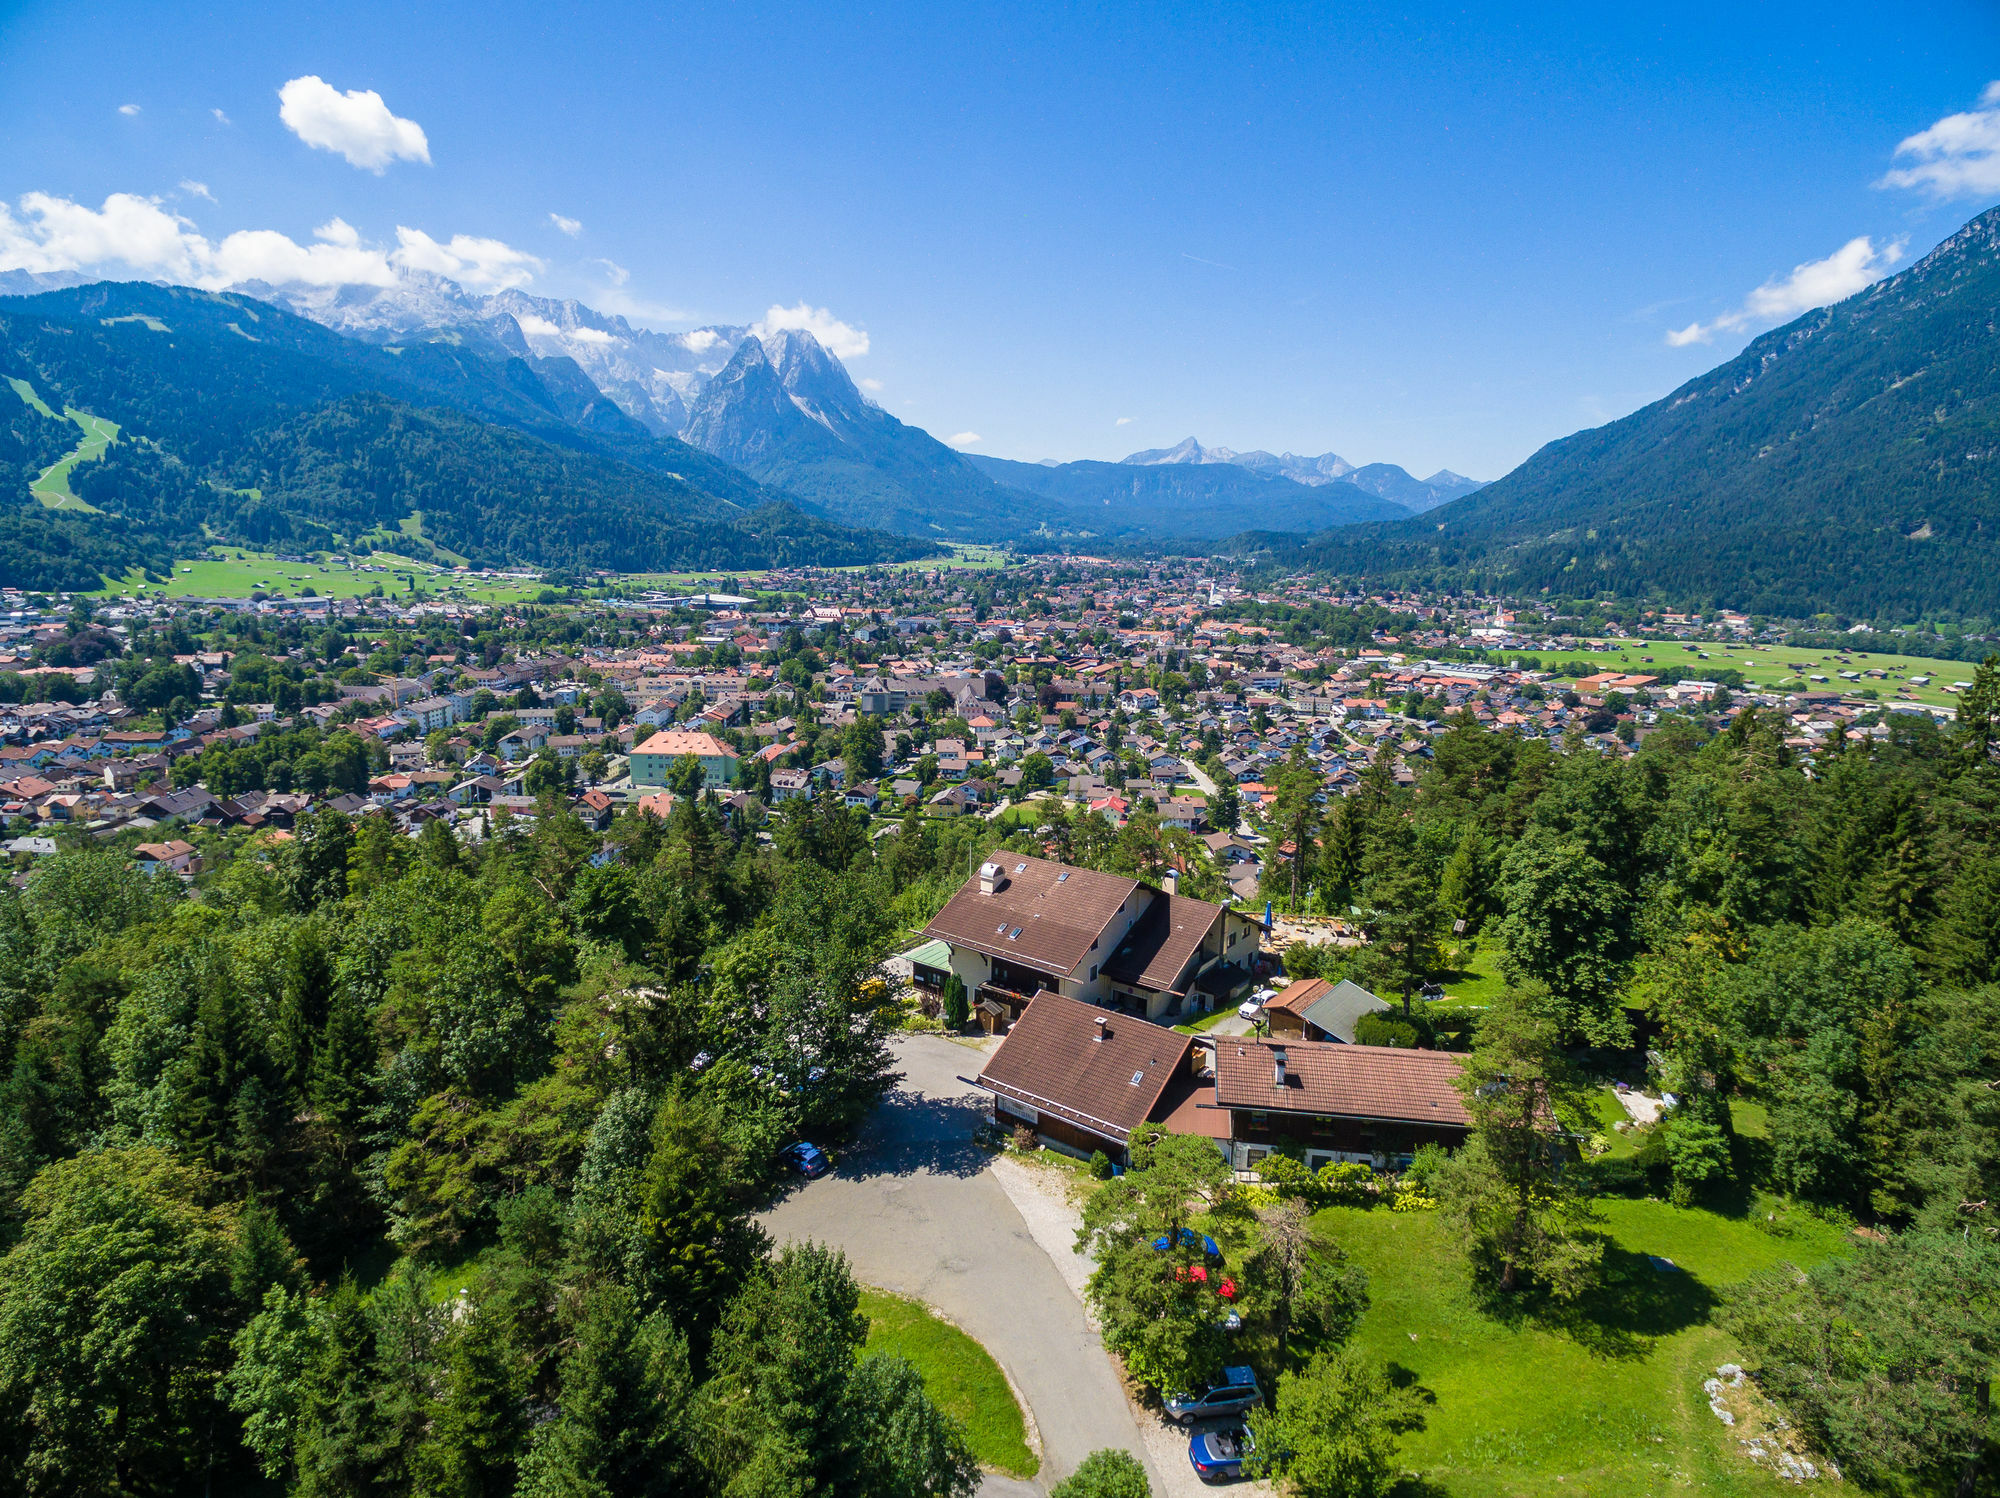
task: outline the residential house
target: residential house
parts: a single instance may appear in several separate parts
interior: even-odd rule
[[[1383,1170],[1403,1168],[1421,1144],[1462,1145],[1471,1122],[1455,1085],[1462,1059],[1446,1053],[1295,1041],[1278,1043],[1242,1037],[1199,1038],[1145,1024],[1054,993],[1041,992],[1017,1019],[976,1080],[993,1097],[997,1122],[1032,1128],[1046,1145],[1077,1156],[1102,1151],[1122,1163],[1131,1139],[1155,1128],[1210,1138],[1234,1169],[1252,1172],[1274,1151],[1292,1155],[1314,1170],[1333,1161],[1359,1162]]]
[[[142,844],[135,851],[134,865],[140,872],[151,875],[164,871],[179,874],[191,872],[198,859],[197,851],[193,845],[181,840],[172,840],[167,842]]]
[[[1123,1163],[1131,1137],[1159,1113],[1171,1087],[1183,1092],[1199,1085],[1188,1064],[1194,1038],[1055,993],[1042,990],[1013,1023],[976,1080],[994,1098],[995,1118],[1003,1124],[1033,1129],[1043,1142],[1065,1153],[1086,1156],[1100,1151]]]
[[[810,771],[801,769],[783,769],[771,771],[769,801],[774,805],[798,797],[812,795],[813,777]]]
[[[922,934],[950,945],[953,969],[971,990],[994,996],[1018,1011],[1041,989],[1160,1021],[1226,998],[1247,986],[1264,929],[1254,918],[1177,894],[1172,887],[1159,889],[1129,878],[1003,852],[968,879]]]
[[[1309,1169],[1336,1161],[1367,1163],[1379,1169],[1401,1169],[1425,1142],[1455,1149],[1467,1139],[1472,1121],[1456,1086],[1462,1058],[1442,1051],[1222,1037],[1216,1040],[1212,1108],[1229,1112],[1228,1148],[1235,1168],[1253,1171],[1273,1150],[1300,1154]]]

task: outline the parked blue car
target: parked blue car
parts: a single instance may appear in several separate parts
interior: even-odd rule
[[[1189,1459],[1197,1475],[1202,1481],[1210,1483],[1240,1479],[1243,1475],[1243,1460],[1256,1450],[1253,1436],[1247,1427],[1241,1425],[1193,1435],[1190,1441]]]
[[[809,1142],[801,1141],[785,1147],[779,1154],[779,1158],[804,1178],[810,1180],[826,1173],[832,1167],[829,1157],[815,1145]]]
[[[1184,1228],[1180,1234],[1182,1245],[1188,1248],[1198,1248],[1209,1257],[1221,1258],[1221,1251],[1216,1241],[1211,1237],[1199,1234],[1193,1230]],[[1152,1246],[1156,1251],[1165,1252],[1170,1246],[1171,1240],[1169,1236],[1164,1235],[1152,1241]]]

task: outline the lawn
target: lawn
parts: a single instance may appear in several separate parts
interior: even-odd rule
[[[1574,650],[1508,650],[1495,653],[1508,662],[1523,660],[1542,667],[1563,662],[1588,662],[1594,669],[1646,674],[1652,669],[1676,664],[1704,669],[1731,668],[1740,671],[1748,685],[1767,690],[1857,692],[1871,688],[1885,701],[1900,700],[1950,706],[1956,698],[1943,688],[1957,681],[1970,681],[1974,667],[1968,662],[1853,651],[1804,650],[1778,645],[1700,642],[1691,650],[1674,641],[1612,640],[1613,652]],[[1933,678],[1928,686],[1910,687],[1906,679],[1914,675]],[[1840,671],[1858,672],[1861,680],[1842,680]],[[1867,676],[1869,670],[1883,671],[1883,677]]]
[[[1206,1033],[1227,1020],[1236,1017],[1236,1010],[1234,1006],[1224,1005],[1212,1012],[1198,1017],[1190,1021],[1171,1027],[1179,1033],[1198,1034]]]
[[[864,1287],[860,1305],[870,1324],[863,1357],[888,1353],[903,1356],[917,1368],[933,1401],[964,1424],[971,1448],[983,1465],[1022,1479],[1034,1476],[1040,1463],[1027,1441],[1022,1413],[1003,1374],[985,1349],[961,1330],[939,1318],[918,1302]]]
[[[1497,941],[1490,936],[1469,944],[1475,949],[1469,960],[1462,957],[1465,947],[1447,947],[1444,958],[1455,965],[1438,973],[1437,978],[1445,990],[1448,1002],[1481,1005],[1490,1004],[1508,988],[1499,968],[1502,949]]]
[[[1723,1289],[1782,1260],[1808,1265],[1843,1250],[1840,1231],[1806,1218],[1782,1238],[1761,1232],[1752,1222],[1652,1201],[1611,1198],[1600,1201],[1611,1240],[1605,1286],[1572,1314],[1546,1318],[1487,1308],[1474,1293],[1457,1228],[1442,1214],[1331,1207],[1313,1220],[1368,1273],[1371,1304],[1357,1334],[1360,1345],[1431,1395],[1426,1428],[1403,1438],[1400,1460],[1423,1479],[1422,1491],[1460,1496],[1684,1492],[1750,1496],[1785,1491],[1785,1484],[1749,1464],[1706,1405],[1701,1382],[1741,1350],[1711,1322]],[[1673,1260],[1676,1270],[1657,1270],[1647,1255]]]
[[[504,603],[533,598],[541,584],[504,582],[455,576],[426,562],[384,551],[356,560],[354,565],[336,565],[323,560],[303,563],[278,561],[272,555],[235,548],[217,548],[201,558],[180,561],[164,590],[135,573],[98,591],[97,597],[109,597],[142,591],[176,597],[248,597],[257,590],[299,599],[310,586],[321,597],[349,598],[366,595],[379,585],[386,596],[408,599],[418,595]]]

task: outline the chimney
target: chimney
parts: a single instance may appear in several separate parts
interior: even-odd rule
[[[1170,896],[1176,895],[1178,888],[1179,871],[1175,869],[1170,869],[1163,875],[1162,886],[1165,893]]]
[[[1272,1052],[1274,1063],[1274,1088],[1283,1088],[1286,1084],[1286,1066],[1287,1058],[1285,1049],[1281,1047],[1273,1047]]]
[[[1096,1032],[1094,1038],[1095,1042],[1102,1043],[1107,1037],[1108,1016],[1100,1015],[1095,1018]]]
[[[979,870],[980,888],[982,895],[993,895],[1003,882],[1001,866],[998,862],[988,862],[981,865]]]

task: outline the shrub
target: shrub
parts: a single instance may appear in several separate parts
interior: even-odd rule
[[[1028,1125],[1016,1125],[1012,1133],[1012,1146],[1017,1152],[1030,1153],[1040,1149],[1040,1143],[1035,1130]]]
[[[1331,957],[1337,964],[1336,948],[1319,946],[1300,942],[1287,947],[1281,955],[1286,974],[1296,979],[1301,979],[1325,976],[1325,969]]]
[[[965,984],[957,974],[953,973],[947,979],[943,1000],[943,1016],[945,1025],[951,1029],[963,1029],[969,1019],[970,1009]]]
[[[1089,1173],[1095,1178],[1101,1180],[1110,1179],[1114,1172],[1113,1163],[1103,1151],[1099,1150],[1093,1153],[1088,1162]]]
[[[1135,1457],[1123,1450],[1107,1448],[1091,1452],[1071,1475],[1051,1489],[1050,1498],[1150,1498],[1151,1490],[1145,1468]]]
[[[1330,1205],[1364,1205],[1372,1196],[1374,1174],[1368,1165],[1352,1162],[1330,1162],[1312,1172],[1296,1157],[1274,1153],[1259,1163],[1258,1171],[1265,1185],[1273,1189],[1280,1199],[1298,1199],[1314,1210]]]
[[[1402,1048],[1417,1048],[1425,1038],[1416,1021],[1385,1011],[1372,1011],[1361,1016],[1355,1025],[1355,1039],[1358,1044]]]
[[[1439,1144],[1433,1142],[1421,1145],[1413,1154],[1411,1164],[1403,1173],[1401,1179],[1402,1186],[1428,1195],[1438,1175],[1448,1159],[1447,1151]]]

